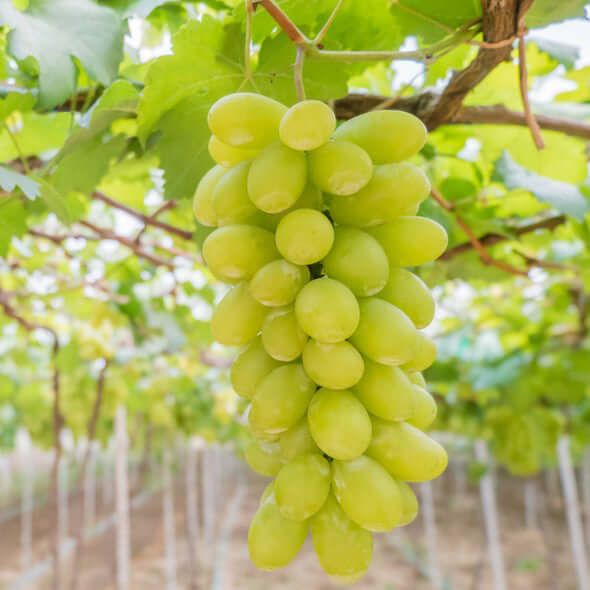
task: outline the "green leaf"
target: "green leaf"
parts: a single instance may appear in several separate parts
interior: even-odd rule
[[[72,151],[86,142],[92,140],[107,130],[115,120],[122,118],[132,118],[136,116],[136,107],[139,95],[138,91],[129,81],[119,80],[107,89],[91,109],[81,119],[77,127],[69,136],[60,152],[56,157],[56,162]]]
[[[85,204],[78,194],[72,192],[65,195],[57,190],[54,186],[44,179],[39,179],[39,183],[41,188],[41,195],[48,207],[64,224],[69,225],[81,218],[85,212]]]
[[[76,86],[76,66],[72,58],[77,58],[88,74],[103,85],[108,85],[116,75],[118,66],[122,59],[123,31],[122,22],[113,10],[99,6],[88,0],[31,0],[28,9],[24,12],[17,10],[11,1],[5,0],[0,4],[0,23],[10,26],[8,49],[15,58],[22,60],[30,56],[36,59],[40,69],[39,82],[40,86],[39,107],[50,108],[63,102],[72,95]]]
[[[560,0],[558,3],[553,0],[536,0],[532,5],[525,17],[526,25],[530,28],[537,28],[546,26],[552,23],[560,22],[567,19],[584,16],[584,7],[586,4],[586,0]]]
[[[576,61],[579,57],[579,49],[577,46],[539,37],[533,35],[528,39],[532,42],[542,51],[546,53],[558,62],[564,65],[568,69],[573,68]]]
[[[17,198],[13,198],[9,201],[5,202],[0,205],[0,256],[5,257],[8,251],[12,237],[17,237],[27,233],[26,215],[26,211],[21,202]]]
[[[448,28],[456,29],[480,17],[482,13],[480,0],[450,0],[443,2],[436,0],[393,0],[391,10],[403,32],[407,35],[415,35],[426,44],[434,43],[448,35]]]
[[[29,91],[13,89],[4,96],[0,101],[0,120],[4,121],[5,119],[15,111],[25,112],[30,111],[35,103],[35,96]]]
[[[28,177],[3,166],[0,166],[0,185],[5,191],[12,192],[17,185],[20,188],[27,198],[32,199],[39,195],[39,187],[38,183]]]
[[[493,178],[504,183],[508,189],[523,188],[531,192],[537,199],[554,207],[560,211],[569,215],[582,222],[585,215],[590,209],[590,201],[584,195],[577,186],[563,182],[557,181],[534,173],[513,161],[508,152],[504,151],[501,157],[495,162]]]

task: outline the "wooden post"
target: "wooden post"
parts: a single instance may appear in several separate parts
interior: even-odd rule
[[[526,479],[524,485],[524,496],[525,518],[525,524],[528,529],[538,529],[538,518],[537,520],[538,507],[537,484],[535,479]]]
[[[33,484],[31,458],[31,441],[28,432],[22,428],[17,435],[17,449],[22,477],[21,518],[21,566],[24,571],[31,567],[32,563],[32,525],[33,503]]]
[[[566,512],[572,550],[573,554],[578,586],[578,590],[590,590],[590,581],[587,562],[584,538],[580,516],[578,496],[574,471],[571,460],[569,440],[569,436],[563,436],[559,439],[557,447],[559,466],[565,502]]]
[[[96,459],[97,449],[94,441],[89,441],[90,446],[87,470],[88,475],[84,487],[84,527],[89,528],[96,518]]]
[[[586,543],[590,548],[590,445],[585,450],[583,458],[582,473],[582,487],[585,521],[586,539]]]
[[[421,500],[424,528],[425,542],[427,553],[428,570],[430,579],[433,587],[438,589],[442,587],[442,578],[440,562],[438,550],[434,502],[433,497],[432,483],[429,481],[420,483]]]
[[[480,481],[480,489],[488,547],[489,556],[492,570],[494,586],[494,590],[506,590],[507,588],[505,577],[504,563],[499,530],[494,487],[492,476],[489,469]],[[482,440],[478,440],[475,444],[475,455],[477,460],[482,463],[487,465],[489,462],[489,456],[486,442]]]
[[[209,551],[213,544],[214,501],[213,496],[214,492],[213,488],[214,486],[211,457],[211,447],[205,447],[202,454],[201,470],[202,492],[203,537],[202,547],[207,551],[209,558]]]
[[[104,464],[103,468],[102,491],[102,497],[103,507],[112,504],[113,498],[113,456],[114,440],[112,437],[109,441],[108,445],[104,452],[103,457]]]
[[[69,485],[69,457],[63,454],[59,461],[58,474],[58,498],[57,525],[60,547],[61,547],[68,537],[69,525],[68,501]]]
[[[186,520],[186,528],[188,551],[189,585],[189,590],[197,590],[199,586],[198,579],[200,555],[199,536],[199,523],[198,504],[201,495],[197,493],[198,485],[197,473],[198,463],[198,455],[200,446],[199,441],[195,438],[191,438],[188,444],[186,458],[185,480]]]
[[[163,508],[164,530],[164,543],[165,561],[166,583],[167,590],[176,590],[176,550],[175,531],[174,490],[170,462],[170,452],[166,449],[163,455],[162,475],[163,473]]]
[[[126,409],[123,405],[119,405],[116,410],[115,423],[115,452],[116,492],[115,496],[116,508],[116,590],[128,590],[130,578],[130,539],[129,516],[129,488],[127,459],[128,455],[128,443],[126,417]]]

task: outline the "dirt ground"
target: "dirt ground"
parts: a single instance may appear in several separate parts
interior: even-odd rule
[[[217,512],[215,539],[206,547],[201,540],[198,550],[202,562],[190,561],[186,534],[185,501],[182,477],[177,480],[175,490],[175,515],[177,570],[177,590],[292,590],[298,589],[328,590],[341,587],[329,580],[320,569],[309,538],[300,554],[292,564],[276,572],[260,572],[253,567],[248,558],[246,543],[248,523],[265,483],[264,479],[251,475],[229,483],[226,500]],[[541,494],[542,482],[538,482],[539,498],[538,529],[524,527],[523,482],[503,475],[497,486],[497,499],[508,586],[509,590],[575,590],[576,581],[563,508],[559,493]],[[487,551],[478,485],[458,487],[452,473],[447,473],[434,484],[437,531],[444,590],[491,590],[493,586]],[[425,590],[434,587],[429,579],[422,518],[418,518],[401,533],[376,535],[372,566],[365,578],[351,587],[357,590]],[[161,492],[154,492],[133,509],[131,514],[132,590],[172,590],[167,584]],[[112,526],[87,543],[79,590],[114,590],[114,564],[115,532]],[[50,590],[52,577],[48,573],[38,580],[25,586],[16,584],[21,576],[19,558],[19,518],[0,523],[0,589]],[[34,563],[47,558],[55,523],[55,515],[49,506],[37,508],[34,514]],[[81,494],[73,494],[70,503],[70,522],[72,532],[81,514]],[[97,521],[105,520],[112,512],[112,506],[104,506],[99,500]],[[64,578],[71,567],[71,559],[65,559]],[[191,570],[197,574],[191,586]]]

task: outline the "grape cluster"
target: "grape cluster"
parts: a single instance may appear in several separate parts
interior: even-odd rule
[[[400,111],[374,111],[354,118],[337,127],[333,111],[321,101],[307,100],[288,108],[268,97],[241,92],[220,99],[209,109],[208,122],[212,135],[208,148],[217,165],[204,176],[194,196],[194,214],[201,224],[215,228],[203,243],[203,257],[215,277],[234,285],[215,309],[210,325],[215,339],[224,345],[246,346],[232,365],[231,381],[236,393],[249,400],[248,425],[253,438],[245,453],[248,464],[259,473],[277,478],[267,486],[249,530],[248,545],[254,565],[268,570],[284,566],[296,556],[309,531],[320,562],[327,574],[347,582],[359,579],[370,565],[373,532],[386,531],[413,521],[418,511],[417,499],[407,483],[434,479],[448,463],[444,449],[423,432],[436,416],[436,405],[420,372],[432,364],[436,353],[434,343],[419,330],[430,324],[434,314],[434,300],[423,282],[406,268],[434,261],[446,248],[447,236],[440,224],[415,214],[431,188],[423,171],[405,161],[423,146],[427,132],[418,118]]]

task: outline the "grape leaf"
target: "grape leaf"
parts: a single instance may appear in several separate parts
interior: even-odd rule
[[[540,37],[532,35],[529,40],[538,46],[538,48],[569,69],[573,68],[576,61],[579,57],[579,48],[576,46]]]
[[[525,17],[526,25],[530,28],[537,28],[546,26],[552,23],[560,22],[567,19],[584,16],[584,6],[588,3],[584,0],[560,0],[558,3],[553,0],[536,0],[528,11]]]
[[[440,40],[448,35],[448,28],[456,29],[482,16],[481,2],[477,0],[450,0],[443,2],[436,0],[394,0],[391,5],[391,10],[401,29],[407,35],[414,34],[424,43],[430,44]]]
[[[0,185],[5,191],[12,192],[17,185],[20,188],[27,198],[32,199],[39,195],[39,185],[35,181],[28,177],[3,166],[0,166]]]
[[[14,198],[9,201],[4,202],[0,207],[0,256],[5,257],[8,251],[12,237],[17,237],[22,235],[27,232],[26,215],[26,211],[21,202]]]
[[[9,115],[15,111],[25,112],[30,111],[35,103],[35,97],[31,92],[23,90],[12,89],[0,101],[0,120],[4,121]]]
[[[76,66],[72,58],[76,58],[91,77],[104,85],[108,85],[116,75],[118,66],[123,56],[123,25],[117,14],[111,9],[99,6],[88,0],[31,0],[26,11],[21,12],[15,8],[11,1],[4,0],[0,5],[0,23],[10,26],[8,44],[9,52],[20,61],[30,56],[37,60],[39,67],[39,107],[50,108],[63,102],[73,94],[76,84]]]
[[[532,172],[513,161],[508,152],[504,151],[502,155],[495,163],[494,168],[493,179],[501,181],[509,189],[522,188],[531,192],[537,199],[554,207],[560,211],[573,217],[582,222],[585,215],[590,209],[590,201],[577,186],[548,178]]]
[[[85,205],[80,196],[75,193],[69,193],[67,196],[60,192],[50,183],[44,179],[38,179],[40,185],[41,195],[47,206],[64,224],[69,225],[81,218],[85,212]]]

